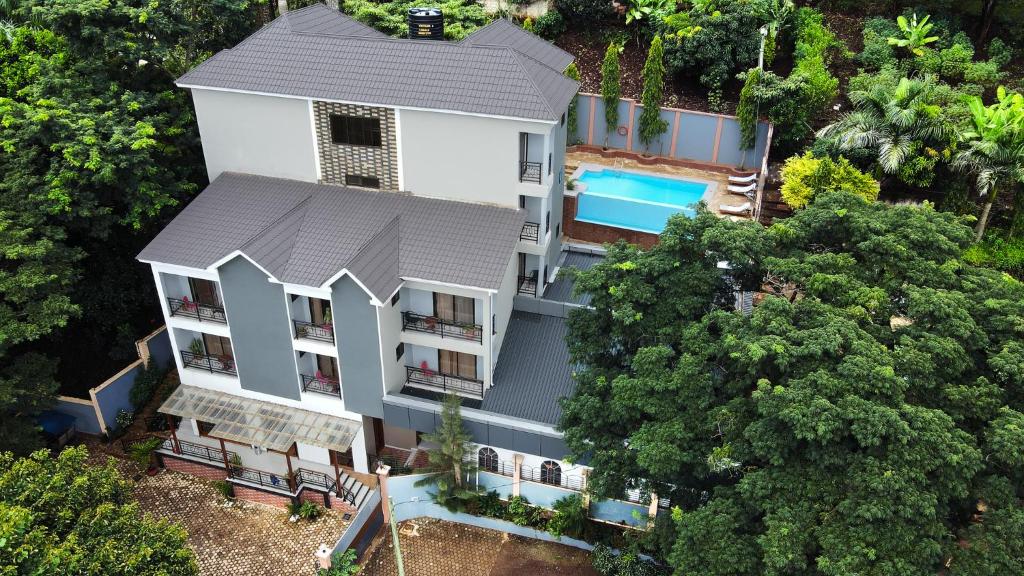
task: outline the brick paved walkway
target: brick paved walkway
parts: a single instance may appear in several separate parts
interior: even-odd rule
[[[427,518],[419,518],[400,523],[400,543],[403,553],[405,571],[408,576],[551,576],[557,575],[598,576],[591,566],[588,552],[564,545],[518,537],[506,533]],[[394,576],[398,574],[389,533],[383,532],[374,544],[376,548],[368,551],[364,560],[362,576]]]
[[[243,503],[227,507],[212,486],[199,478],[169,471],[153,477],[144,476],[136,486],[135,493],[144,510],[158,517],[182,524],[189,534],[189,544],[195,550],[203,576],[246,576],[311,575],[315,549],[323,542],[333,547],[347,525],[339,513],[331,511],[316,521],[289,523],[285,510],[252,503]]]

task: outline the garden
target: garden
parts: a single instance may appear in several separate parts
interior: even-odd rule
[[[815,190],[847,190],[870,200],[932,204],[972,220],[978,242],[965,253],[967,261],[1024,277],[1024,194],[1016,192],[1024,178],[1024,102],[1019,94],[1024,76],[1024,35],[1017,23],[1024,13],[1021,2],[984,2],[959,5],[946,2],[852,2],[848,0],[796,3],[791,0],[613,0],[552,0],[543,16],[523,17],[525,2],[500,3],[497,15],[472,0],[451,0],[439,4],[445,14],[447,39],[459,40],[497,16],[508,16],[577,57],[567,73],[581,81],[581,91],[601,94],[609,103],[622,96],[644,103],[702,111],[735,114],[741,123],[743,144],[752,144],[758,118],[774,123],[769,186],[784,214],[809,203]],[[342,11],[395,37],[406,34],[405,10],[415,2],[380,3],[369,0],[343,0]],[[654,115],[640,122],[640,137],[645,144],[668,128]],[[621,119],[608,117],[609,127]]]

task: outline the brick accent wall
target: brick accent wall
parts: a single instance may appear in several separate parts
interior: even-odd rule
[[[244,486],[234,484],[234,490],[235,496],[239,499],[263,504],[281,508],[286,508],[291,501],[290,497],[270,493]]]
[[[576,197],[566,195],[563,199],[562,229],[564,234],[571,239],[594,243],[613,243],[622,238],[629,243],[638,245],[645,249],[654,246],[658,241],[658,235],[644,232],[578,221],[575,219],[576,211]]]
[[[211,481],[224,480],[227,476],[226,471],[222,468],[193,461],[179,458],[165,454],[158,454],[163,466],[167,469],[203,478]]]
[[[395,114],[394,109],[314,101],[314,109],[320,164],[320,179],[322,183],[344,184],[346,174],[375,177],[379,179],[382,190],[398,190],[398,164]],[[344,145],[332,143],[329,118],[333,114],[349,116],[377,118],[380,122],[381,134],[381,147]]]

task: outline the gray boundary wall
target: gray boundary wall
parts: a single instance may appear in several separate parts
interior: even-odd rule
[[[655,155],[731,168],[755,170],[761,167],[769,148],[769,123],[759,121],[754,149],[741,149],[739,123],[735,116],[661,107],[660,116],[667,124],[668,130],[652,142],[647,152],[639,138],[638,125],[643,106],[632,99],[619,99],[619,127],[607,135],[607,147],[615,149]],[[576,96],[578,117],[576,134],[568,134],[568,144],[604,146],[606,137],[605,108],[604,102],[599,95],[582,93]]]

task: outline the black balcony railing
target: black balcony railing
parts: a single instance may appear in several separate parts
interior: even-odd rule
[[[542,163],[538,162],[520,161],[519,172],[519,182],[530,182],[540,184],[542,176]]]
[[[171,316],[185,317],[194,319],[201,322],[205,321],[225,324],[227,321],[223,306],[212,305],[191,301],[187,299],[167,298]]]
[[[520,240],[535,242],[539,242],[539,224],[532,222],[525,222],[521,231]]]
[[[239,465],[232,464],[228,469],[228,476],[232,479],[246,482],[264,487],[282,491],[289,493],[294,493],[294,488],[286,475],[281,475]]]
[[[304,485],[309,488],[323,492],[334,492],[338,498],[350,503],[354,506],[356,503],[355,494],[342,486],[338,486],[336,481],[326,474],[319,472],[301,468],[295,471],[296,487]]]
[[[477,324],[451,322],[436,317],[418,314],[411,312],[403,312],[403,330],[435,334],[445,338],[452,338],[482,343],[483,326]]]
[[[303,392],[312,392],[334,396],[340,396],[340,382],[336,379],[328,378],[321,375],[309,376],[311,375],[301,374]]]
[[[198,354],[188,351],[183,350],[181,353],[184,367],[189,368],[207,371],[213,373],[224,374],[233,376],[237,376],[237,371],[233,357],[225,355],[217,356],[206,354]]]
[[[220,467],[224,467],[225,453],[219,449],[192,442],[179,439],[177,442],[180,449],[179,454],[203,460],[208,461]],[[173,439],[167,438],[160,447],[162,451],[175,452]],[[226,451],[228,461],[236,461],[240,458],[234,451]]]
[[[302,339],[308,339],[325,342],[334,343],[335,339],[332,325],[329,323],[318,324],[297,320],[293,320],[295,332],[295,338]]]
[[[427,369],[406,366],[407,375],[406,383],[411,386],[441,391],[446,393],[450,392],[483,398],[483,381],[474,379],[451,375]]]
[[[518,293],[521,294],[535,296],[537,295],[537,285],[538,275],[536,270],[531,275],[523,276],[522,275],[518,276]]]

